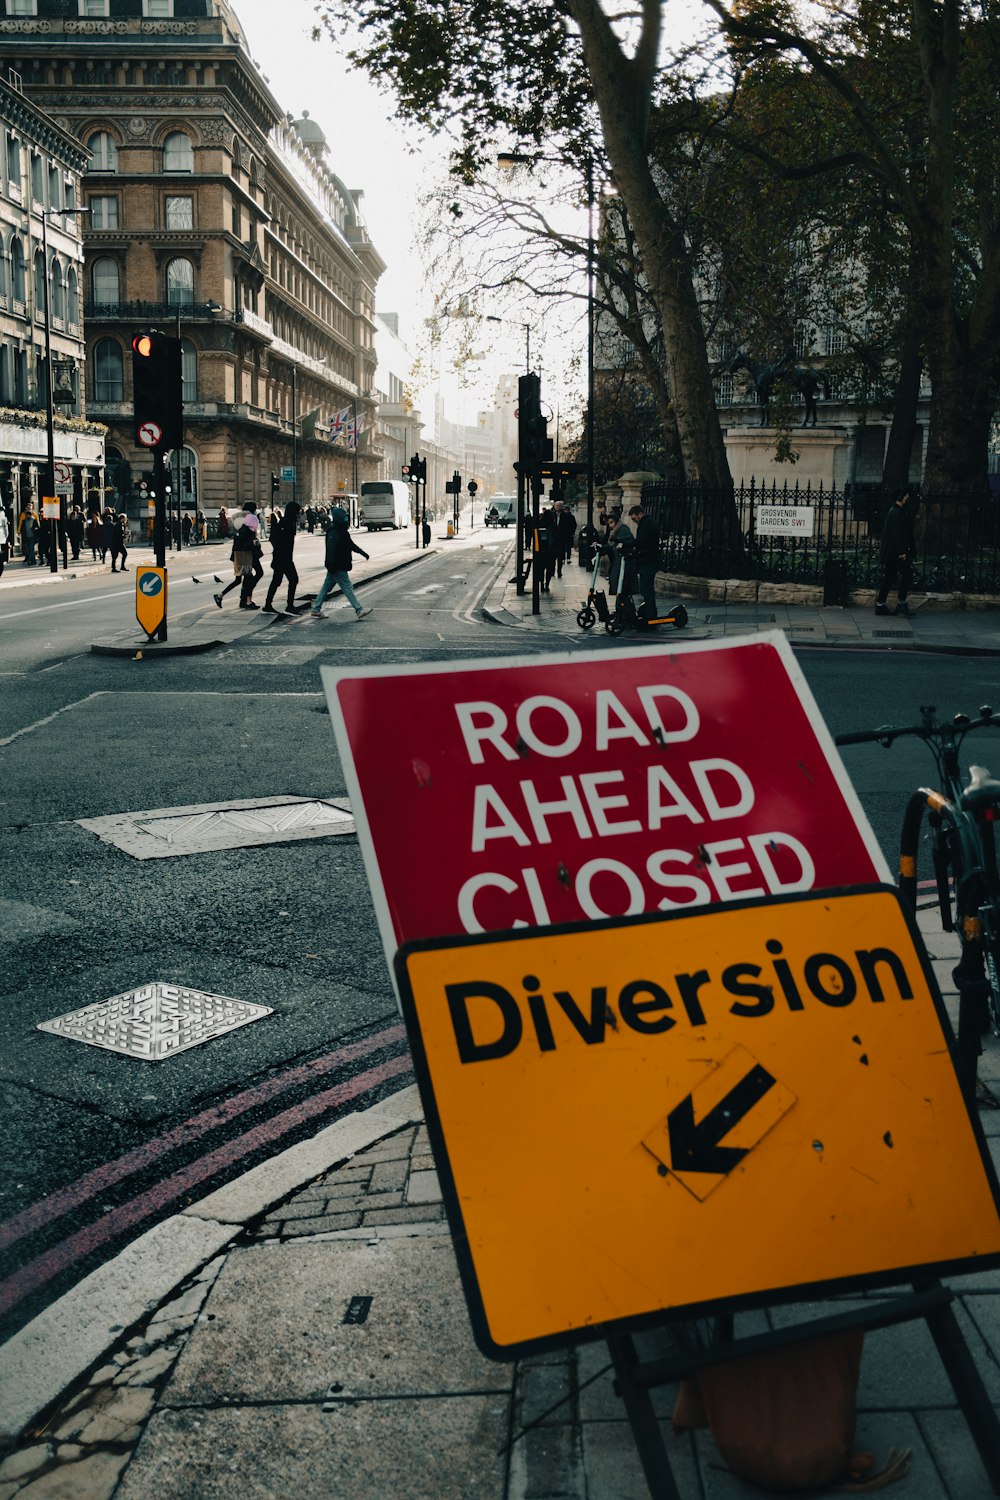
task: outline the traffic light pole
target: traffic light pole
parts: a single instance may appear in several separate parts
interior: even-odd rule
[[[154,531],[153,535],[155,560],[155,566],[162,568],[166,566],[166,531],[168,520],[165,486],[166,468],[161,450],[154,450],[153,457]]]

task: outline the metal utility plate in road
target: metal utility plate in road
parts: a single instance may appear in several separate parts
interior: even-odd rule
[[[78,825],[96,834],[101,839],[137,859],[161,858],[356,833],[348,799],[312,799],[297,797],[276,797],[151,810],[94,819],[80,819]]]
[[[204,1043],[227,1032],[272,1014],[272,1008],[202,991],[186,986],[153,982],[38,1024],[37,1030],[141,1060],[157,1062]]]

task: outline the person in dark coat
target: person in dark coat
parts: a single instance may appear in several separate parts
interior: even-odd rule
[[[660,541],[659,530],[653,518],[645,512],[641,504],[637,503],[630,508],[629,516],[635,528],[634,542],[629,559],[630,568],[634,573],[637,590],[643,594],[647,619],[655,619],[657,612],[655,582],[660,560]]]
[[[322,606],[331,588],[336,584],[354,609],[359,621],[373,612],[360,604],[352,587],[349,574],[352,566],[352,554],[357,553],[367,560],[369,555],[354,543],[349,534],[349,515],[342,507],[333,507],[330,511],[326,530],[325,553],[326,576],[311,609],[311,617],[322,618]]]
[[[564,562],[571,562],[574,538],[576,530],[576,520],[572,513],[561,500],[556,500],[553,507],[556,517],[556,547],[557,551],[556,564],[557,575],[561,576]]]
[[[284,515],[273,524],[270,534],[272,550],[272,577],[263,608],[263,612],[278,613],[274,608],[273,601],[277,591],[283,580],[287,582],[287,600],[285,614],[295,614],[299,612],[295,606],[294,597],[298,582],[298,574],[294,565],[293,556],[300,507],[297,502],[291,500],[285,508]]]
[[[84,537],[84,517],[81,509],[74,505],[71,510],[67,522],[67,532],[74,562],[79,559]]]
[[[86,529],[86,539],[92,553],[92,558],[96,563],[99,551],[101,551],[101,563],[105,560],[102,538],[102,521],[99,512],[92,512],[88,519]]]
[[[875,613],[882,616],[888,613],[887,600],[890,590],[897,585],[897,615],[908,615],[907,596],[912,576],[913,542],[911,518],[909,512],[910,495],[908,489],[900,492],[886,515],[882,536],[880,552],[881,575],[875,602]]]

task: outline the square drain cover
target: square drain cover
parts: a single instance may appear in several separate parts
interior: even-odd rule
[[[146,1061],[161,1061],[272,1013],[272,1008],[179,985],[154,982],[38,1024],[35,1029]]]
[[[328,836],[354,835],[355,827],[348,799],[287,796],[157,809],[82,820],[78,824],[136,859],[172,857]]]

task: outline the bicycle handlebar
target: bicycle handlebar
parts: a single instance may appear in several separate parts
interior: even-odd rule
[[[971,719],[963,714],[956,714],[951,721],[942,724],[936,721],[933,709],[927,709],[924,723],[918,725],[902,726],[885,725],[873,730],[843,733],[834,736],[835,745],[841,746],[864,743],[882,743],[887,749],[894,739],[905,736],[915,736],[927,741],[943,742],[952,738],[956,733],[963,735],[980,727],[1000,727],[1000,714],[996,714],[988,705],[981,705],[979,718]]]

